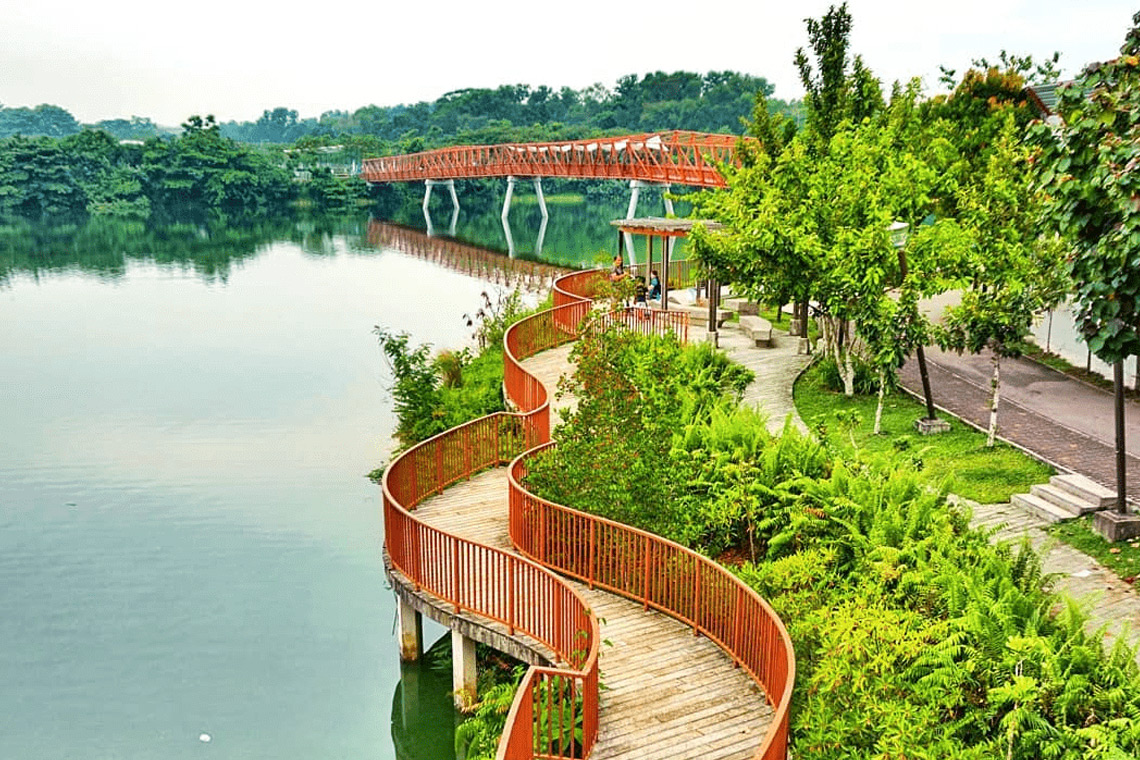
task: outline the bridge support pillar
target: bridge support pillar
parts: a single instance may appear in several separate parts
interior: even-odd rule
[[[451,634],[453,669],[453,690],[456,707],[462,708],[474,703],[477,696],[477,685],[476,652],[475,641],[465,636],[453,628]]]
[[[429,179],[425,181],[425,193],[422,205],[423,214],[426,222],[429,236],[434,234],[430,214],[429,207],[433,186],[444,186],[448,188],[452,202],[453,208],[450,227],[451,234],[454,234],[454,228],[458,217],[459,205],[457,194],[455,189],[454,180],[435,180]]]
[[[408,662],[418,660],[423,650],[422,614],[398,596],[398,606],[397,611],[400,636],[400,656],[402,661]]]
[[[640,192],[641,188],[658,187],[662,188],[663,192],[667,192],[672,186],[668,183],[657,183],[638,180],[630,180],[630,186],[631,194],[626,219],[633,219],[636,215]],[[636,264],[636,252],[634,245],[632,233],[625,232],[625,246],[628,252],[631,266]],[[668,197],[664,197],[664,203],[667,214],[671,216],[674,212],[672,201]],[[672,238],[668,238],[669,253],[672,253]]]
[[[546,205],[541,181],[541,177],[534,177],[533,180],[535,190],[544,223],[548,218],[548,211]]]

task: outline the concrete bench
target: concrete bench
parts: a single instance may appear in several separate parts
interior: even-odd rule
[[[670,310],[684,311],[688,313],[690,317],[690,325],[697,327],[708,327],[708,320],[709,310],[708,306],[692,305],[687,306],[670,304]],[[732,317],[733,312],[723,309],[718,309],[716,313],[716,323],[718,328],[722,326],[724,322]]]
[[[758,315],[759,311],[759,304],[750,301],[744,298],[734,298],[725,298],[722,304],[725,309],[736,312],[742,316],[749,315]]]
[[[772,326],[770,322],[762,317],[751,315],[740,316],[739,323],[741,331],[753,341],[757,347],[770,347],[773,345],[772,340]]]

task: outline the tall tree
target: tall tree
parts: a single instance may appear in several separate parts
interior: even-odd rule
[[[1040,180],[1049,197],[1047,218],[1072,248],[1068,268],[1074,282],[1078,324],[1092,353],[1115,366],[1117,393],[1117,482],[1120,510],[1124,511],[1126,485],[1122,391],[1124,358],[1140,353],[1140,15],[1138,11],[1117,59],[1088,66],[1070,86],[1061,89],[1057,108],[1061,123],[1039,125],[1034,131],[1043,153],[1037,164]]]

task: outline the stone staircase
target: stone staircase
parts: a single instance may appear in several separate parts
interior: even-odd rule
[[[1115,493],[1084,476],[1076,474],[1054,475],[1048,484],[1032,486],[1029,494],[1016,494],[1011,497],[1011,503],[1051,523],[1074,518],[1092,512],[1116,507],[1117,501]]]

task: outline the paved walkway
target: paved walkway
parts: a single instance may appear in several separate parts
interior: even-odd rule
[[[1115,491],[1115,452],[1113,422],[1112,394],[1025,359],[1004,359],[1002,363],[1002,387],[998,415],[998,435],[1061,467],[1081,474]],[[962,356],[931,349],[927,355],[932,391],[936,405],[979,426],[987,427],[989,422],[990,366],[988,357]],[[1140,500],[1140,413],[1137,404],[1127,403],[1125,412],[1131,423],[1127,433],[1128,447],[1129,497]],[[906,389],[921,395],[921,383],[916,362],[910,361],[899,371],[900,380]]]
[[[1115,490],[1115,454],[1111,394],[1026,359],[1002,360],[1002,392],[998,415],[999,435],[1059,467],[1075,471]],[[1106,644],[1124,634],[1133,646],[1140,645],[1140,594],[1087,555],[1048,536],[1045,521],[1009,504],[973,505],[974,526],[999,528],[994,540],[1027,538],[1042,554],[1043,571],[1056,576],[1056,589],[1075,599],[1089,616],[1088,631],[1106,627]],[[979,426],[988,426],[991,365],[987,356],[961,356],[931,348],[926,356],[935,405]],[[1134,499],[1140,496],[1140,460],[1134,452],[1140,451],[1140,428],[1136,404],[1128,403],[1125,414],[1132,418],[1128,449],[1129,495]],[[917,363],[911,360],[899,373],[904,388],[922,395]]]
[[[1091,632],[1105,626],[1106,644],[1110,646],[1115,638],[1124,635],[1133,646],[1140,644],[1140,594],[1110,571],[1082,552],[1049,536],[1046,532],[1047,521],[1009,504],[987,505],[970,504],[973,511],[972,525],[981,528],[997,528],[994,540],[1020,541],[1023,537],[1042,554],[1044,571],[1055,576],[1055,589],[1073,598],[1090,617],[1085,629]]]
[[[768,415],[768,429],[774,433],[781,431],[789,414],[793,424],[803,432],[809,431],[796,410],[792,392],[794,381],[811,362],[813,356],[797,354],[798,338],[789,337],[786,331],[773,328],[772,348],[757,348],[752,340],[729,324],[720,330],[719,345],[732,359],[752,370],[755,374],[755,379],[746,389],[742,399],[744,403],[755,405]],[[690,337],[706,337],[708,332],[691,331]]]
[[[694,637],[692,629],[667,616],[621,597],[575,584],[601,620],[602,647],[599,661],[605,688],[601,695],[601,716],[598,742],[591,757],[597,760],[634,760],[638,758],[698,758],[740,760],[751,758],[767,732],[773,712],[761,690],[716,645],[704,637]],[[505,468],[499,468],[479,475],[419,505],[415,514],[430,524],[481,543],[514,552],[508,536],[508,492]],[[569,369],[569,346],[541,353],[523,363],[526,370],[543,382],[553,397],[558,378]],[[555,411],[575,402],[570,396],[554,399]]]

